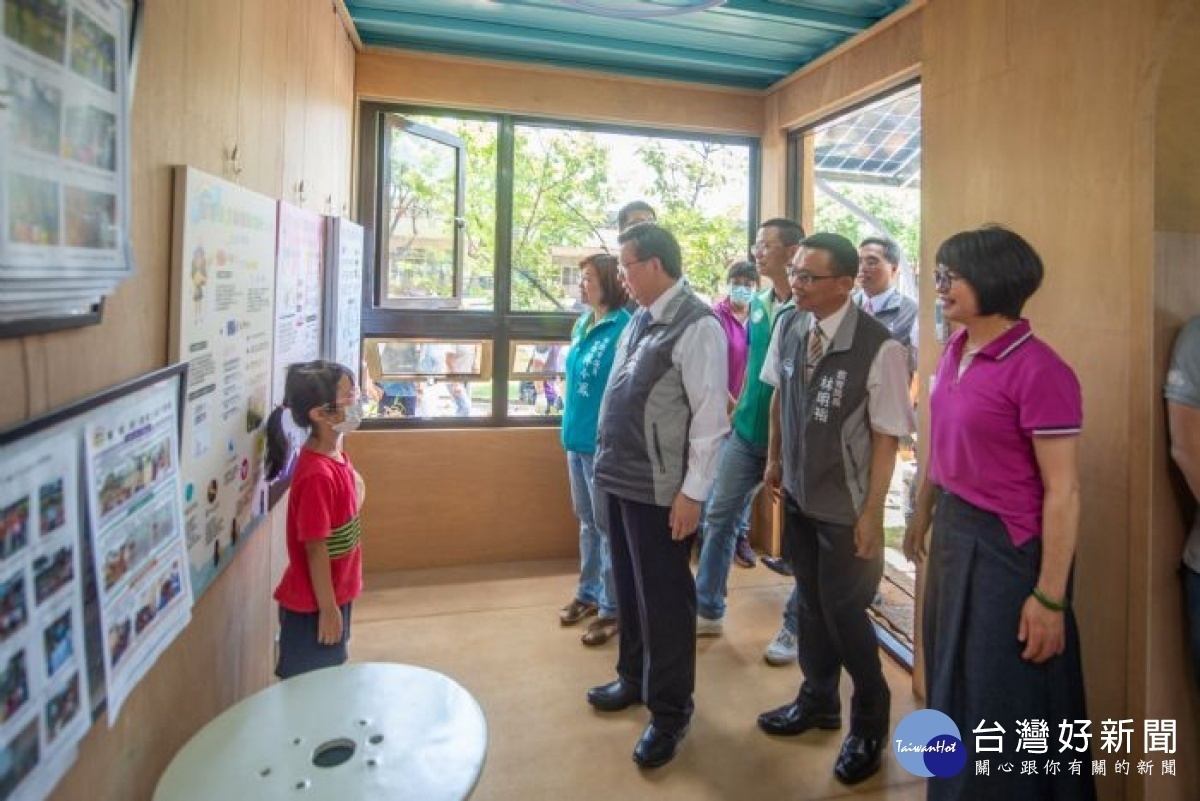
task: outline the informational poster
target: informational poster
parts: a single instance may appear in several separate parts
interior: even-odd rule
[[[43,797],[74,760],[75,747],[91,724],[82,603],[81,523],[78,499],[79,437],[61,434],[33,443],[0,448],[0,797],[13,797],[19,788],[26,797]]]
[[[278,229],[276,268],[272,406],[284,402],[284,391],[288,366],[321,358],[324,334],[322,309],[324,284],[323,221],[319,215],[280,201],[278,205]],[[283,416],[284,429],[292,445],[290,457],[272,488],[271,503],[275,503],[288,485],[298,450],[307,437],[307,432],[295,425],[290,415]]]
[[[4,98],[4,145],[0,152],[0,322],[86,310],[133,270],[129,237],[128,3],[123,0],[9,0],[0,19],[0,93]]]
[[[102,418],[91,421],[84,430],[86,493],[98,594],[110,726],[117,720],[121,706],[134,687],[189,620],[193,600],[184,541],[177,431],[180,411],[178,395],[170,384],[159,384],[111,404]]]
[[[188,167],[175,168],[175,237],[174,241],[172,354],[189,366],[183,437],[184,520],[192,584],[198,598],[232,557],[235,547],[257,528],[267,509],[267,494],[262,467],[266,448],[265,422],[270,409],[271,354],[274,328],[276,201]]]
[[[359,375],[361,368],[361,316],[363,285],[364,229],[352,221],[342,218],[326,218],[326,306],[328,317],[326,321],[326,352],[330,360],[343,364]]]

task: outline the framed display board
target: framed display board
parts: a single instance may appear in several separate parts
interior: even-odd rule
[[[358,376],[361,385],[361,316],[363,287],[364,227],[344,218],[328,217],[326,221],[325,273],[326,300],[325,351],[329,359],[347,366]]]
[[[7,0],[0,18],[0,83],[7,140],[0,159],[0,336],[26,335],[99,322],[101,300],[132,272],[129,172],[130,64],[137,4],[128,0]]]
[[[109,723],[116,720],[123,701],[188,622],[193,599],[186,569],[179,473],[179,440],[186,365],[173,365],[0,432],[0,696],[0,792],[5,797],[44,797],[74,761],[76,744],[107,705]]]
[[[266,443],[265,422],[270,409],[271,363],[274,334],[276,201],[186,166],[175,168],[175,182],[171,346],[171,356],[190,365],[182,440],[184,515],[192,585],[198,598],[229,561],[239,543],[256,531],[267,510],[267,487],[262,475]]]
[[[324,270],[325,260],[323,250],[325,226],[321,215],[279,201],[275,277],[274,353],[272,360],[272,407],[284,402],[284,388],[289,365],[322,358],[325,333],[323,324]],[[269,505],[274,506],[288,488],[296,457],[308,433],[294,424],[289,413],[282,416],[283,428],[291,443],[288,462],[270,486]]]

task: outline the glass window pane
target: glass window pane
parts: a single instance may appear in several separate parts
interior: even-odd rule
[[[384,260],[387,277],[382,286],[384,304],[401,299],[449,299],[455,297],[458,274],[455,247],[455,206],[458,187],[458,150],[452,142],[442,142],[405,127],[390,125],[387,147],[390,169],[385,179],[385,209],[387,216],[387,246]]]
[[[368,400],[367,415],[371,417],[404,417],[427,418],[450,417],[491,417],[491,342],[485,341],[368,338],[364,343],[364,356],[369,383],[365,384]]]
[[[565,358],[570,345],[569,341],[515,341],[510,344],[510,379],[508,390],[508,413],[509,417],[561,416],[563,406]]]
[[[578,262],[594,252],[619,252],[616,215],[621,205],[635,199],[645,200],[657,210],[659,222],[672,231],[681,243],[684,271],[696,291],[715,300],[729,260],[746,257],[748,240],[750,147],[708,141],[519,125],[515,131],[512,274],[514,311],[544,311],[579,312]]]
[[[448,134],[460,142],[465,152],[465,180],[462,222],[459,232],[462,237],[462,274],[459,294],[443,306],[475,310],[490,310],[494,308],[496,189],[498,123],[494,121],[476,120],[437,115],[406,115],[406,119]]]

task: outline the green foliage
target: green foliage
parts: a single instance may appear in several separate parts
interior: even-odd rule
[[[676,236],[681,245],[684,269],[690,283],[699,292],[717,299],[730,261],[747,257],[748,240],[745,220],[736,207],[721,214],[712,214],[702,209],[701,203],[723,193],[733,180],[745,178],[746,166],[732,148],[715,143],[698,141],[676,143],[668,150],[663,140],[651,140],[638,149],[638,154],[654,175],[652,194],[659,200],[659,221]],[[745,211],[744,198],[739,209]]]
[[[745,149],[707,142],[641,138],[637,150],[617,148],[611,135],[566,129],[518,126],[515,141],[512,210],[512,308],[523,311],[569,311],[575,306],[574,287],[563,287],[563,267],[573,267],[584,252],[615,246],[613,213],[618,199],[641,196],[657,208],[660,222],[674,233],[682,246],[685,271],[696,290],[717,297],[729,261],[746,255],[746,197],[736,191],[748,180]],[[392,151],[389,206],[392,261],[391,287],[404,287],[405,293],[444,297],[451,294],[452,254],[447,243],[452,233],[454,174],[445,167],[445,148],[422,148],[403,135]],[[440,117],[415,117],[411,120],[454,135],[463,143],[467,156],[465,219],[464,293],[467,306],[491,308],[494,299],[492,278],[498,255],[495,240],[496,216],[497,123]],[[622,153],[634,153],[635,164],[618,163]],[[426,248],[414,245],[423,235]]]
[[[876,218],[888,230],[880,231],[840,204],[819,188],[815,191],[815,214],[814,225],[816,230],[839,233],[848,238],[856,245],[865,237],[885,235],[895,240],[901,247],[908,261],[915,266],[920,256],[920,190],[893,187],[831,182],[831,188]]]
[[[575,304],[562,298],[561,265],[554,262],[554,248],[602,248],[604,244],[600,234],[613,195],[609,180],[609,153],[590,132],[522,127],[516,132],[514,161],[512,269],[513,308],[519,310],[568,310]],[[573,266],[579,259],[569,258],[567,266]]]

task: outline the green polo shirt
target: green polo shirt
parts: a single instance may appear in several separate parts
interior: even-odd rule
[[[774,388],[759,378],[775,323],[780,312],[792,305],[792,299],[777,304],[774,288],[768,288],[756,294],[751,300],[748,326],[749,342],[746,379],[732,417],[732,428],[742,438],[754,445],[764,448],[768,445],[770,404]]]

